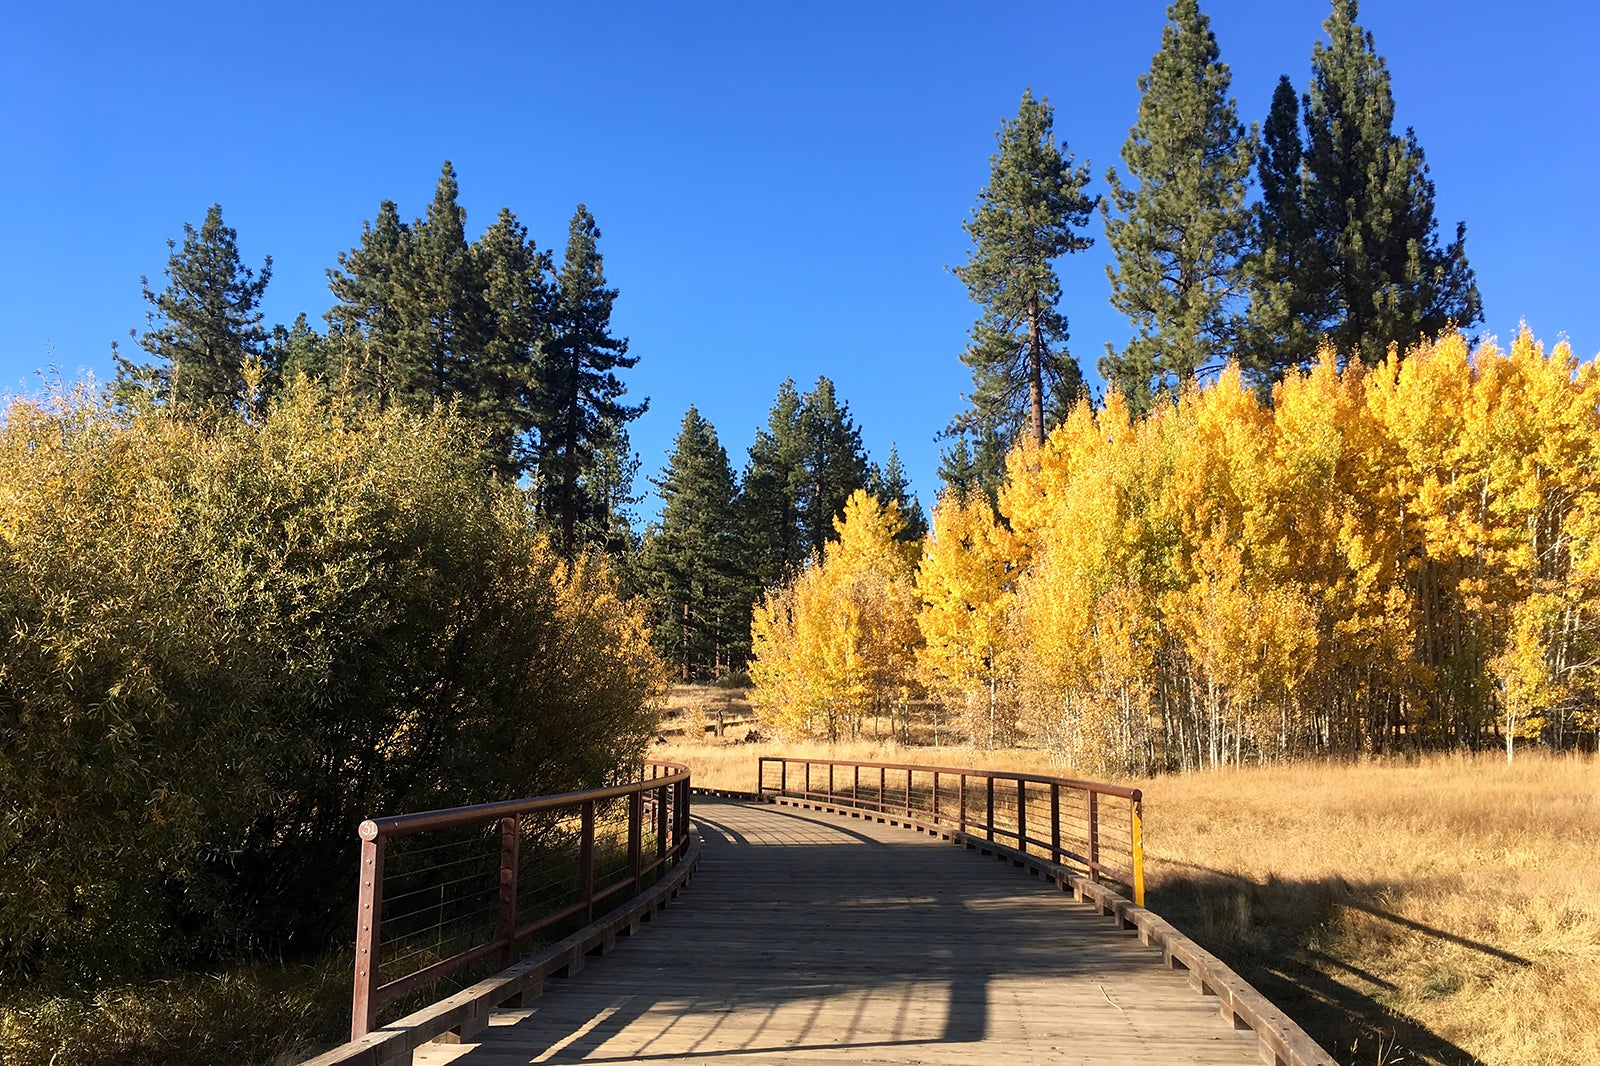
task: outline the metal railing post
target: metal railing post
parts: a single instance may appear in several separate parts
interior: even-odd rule
[[[643,808],[643,793],[637,792],[629,795],[629,807],[628,872],[635,894],[642,888],[642,864]]]
[[[594,884],[594,862],[595,806],[593,800],[583,801],[580,810],[580,851],[581,901],[585,910],[585,924],[593,920]]]
[[[358,878],[357,932],[352,1010],[351,1039],[358,1040],[373,1029],[376,1019],[377,1007],[372,994],[376,984],[381,917],[383,866],[385,841],[373,828],[372,835],[368,835],[368,824],[363,824],[361,862]]]
[[[966,816],[966,783],[967,775],[963,772],[959,777],[957,794],[958,806],[958,830],[964,834],[966,830],[967,821]]]
[[[986,779],[986,794],[987,798],[986,821],[987,840],[993,842],[995,835],[994,821],[995,811],[995,800],[994,777],[990,774]]]
[[[1026,856],[1028,842],[1026,832],[1026,782],[1020,777],[1017,781],[1017,833],[1019,850]]]
[[[657,796],[655,805],[656,823],[656,858],[659,863],[664,861],[667,852],[669,831],[669,790],[674,786],[668,785],[661,785],[657,791]]]
[[[932,820],[935,825],[940,824],[939,791],[939,773],[936,769],[932,775]]]
[[[518,872],[520,848],[520,824],[518,818],[513,816],[500,819],[501,854],[500,860],[496,939],[504,942],[501,952],[501,966],[509,966],[514,956],[517,913]]]
[[[1098,867],[1099,861],[1098,802],[1098,793],[1092,789],[1087,791],[1088,800],[1088,846],[1090,867],[1089,876],[1091,881],[1098,883],[1099,879]]]
[[[1130,829],[1132,846],[1133,884],[1132,888],[1135,906],[1143,907],[1145,902],[1144,850],[1143,839],[1142,793],[1136,790],[1130,800]]]
[[[778,795],[787,795],[787,772],[788,760],[784,759],[780,761],[780,782]]]
[[[1060,802],[1060,788],[1058,783],[1051,783],[1051,860],[1058,863],[1061,861]]]

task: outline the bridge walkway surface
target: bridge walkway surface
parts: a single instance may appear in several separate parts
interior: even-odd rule
[[[694,809],[705,852],[699,871],[673,906],[568,979],[552,979],[526,1008],[496,1010],[487,1028],[460,1044],[428,1044],[415,1052],[415,1065],[508,1066],[525,1063],[1009,1063],[1256,1063],[1256,1038],[1221,1021],[1213,998],[1192,991],[1183,973],[1164,967],[1160,953],[1045,880],[933,837],[863,818],[762,804],[706,800]]]

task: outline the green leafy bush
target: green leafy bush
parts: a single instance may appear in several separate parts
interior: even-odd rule
[[[199,426],[157,409],[121,413],[86,391],[46,403],[12,402],[0,424],[0,973],[8,982],[45,976],[90,981],[262,949],[319,949],[346,932],[354,881],[355,829],[361,817],[582,787],[636,759],[653,732],[662,672],[638,616],[599,561],[560,562],[518,489],[492,482],[478,465],[469,427],[446,412],[423,415],[360,406],[303,381],[288,387],[264,414]]]

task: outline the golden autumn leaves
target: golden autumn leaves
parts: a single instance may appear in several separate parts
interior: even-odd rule
[[[1013,451],[996,515],[985,499],[941,498],[919,563],[894,550],[898,516],[861,494],[838,524],[841,541],[757,608],[753,675],[772,720],[787,733],[834,737],[854,733],[869,716],[891,713],[904,734],[915,708],[935,730],[951,715],[975,743],[1006,743],[1025,733],[1075,765],[1110,772],[1212,765],[1313,752],[1479,744],[1528,736],[1568,745],[1597,728],[1594,666],[1600,654],[1600,373],[1561,344],[1547,353],[1526,331],[1506,350],[1449,336],[1368,370],[1341,367],[1331,351],[1307,372],[1288,375],[1267,403],[1234,371],[1135,422],[1115,394],[1097,411],[1081,404],[1042,446]]]

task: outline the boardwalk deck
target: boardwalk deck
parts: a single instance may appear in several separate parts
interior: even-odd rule
[[[1200,996],[1150,948],[1046,882],[923,835],[869,821],[774,806],[710,801],[695,808],[706,849],[700,873],[673,908],[570,979],[555,980],[525,1009],[499,1011],[471,1043],[427,1045],[415,1055],[416,1066],[650,1062],[805,1063],[1255,1063],[1256,1037],[1223,1024],[1211,998]]]

